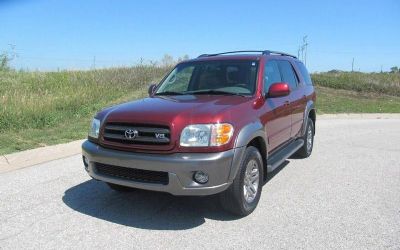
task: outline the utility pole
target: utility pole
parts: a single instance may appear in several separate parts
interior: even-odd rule
[[[304,63],[306,67],[307,65],[307,45],[308,47],[307,38],[308,36],[307,35],[303,37],[303,41],[304,55]]]
[[[94,56],[93,59],[92,68],[95,69],[96,67],[96,56]]]
[[[300,54],[301,46],[299,46],[298,51],[297,58],[301,59],[300,58]]]
[[[302,45],[299,46],[298,51],[298,58],[302,61],[304,61],[304,64],[307,65],[307,46],[309,45],[307,41],[307,37],[308,37],[307,35],[303,37],[303,41]],[[300,51],[301,53],[301,58],[300,55]]]
[[[353,56],[352,63],[352,70],[351,70],[353,73],[354,69],[354,58]]]

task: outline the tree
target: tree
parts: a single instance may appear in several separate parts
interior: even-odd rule
[[[175,63],[174,59],[171,55],[165,54],[161,60],[161,62],[162,66],[167,67],[172,67]]]
[[[189,60],[190,58],[186,53],[183,57],[179,57],[178,60],[178,62],[185,61],[185,60]]]
[[[390,69],[391,74],[392,73],[399,73],[400,72],[398,67],[396,66],[392,67]]]
[[[0,71],[6,71],[11,69],[10,64],[11,61],[18,57],[18,55],[15,51],[15,45],[11,44],[9,44],[10,48],[11,49],[0,54]]]
[[[0,54],[0,71],[4,71],[9,70],[9,65],[10,59],[8,55],[9,54],[4,53],[2,54]]]

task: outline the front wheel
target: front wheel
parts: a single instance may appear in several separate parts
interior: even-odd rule
[[[232,213],[241,216],[246,216],[253,212],[257,206],[261,195],[263,181],[263,161],[260,153],[256,147],[248,146],[244,155],[244,159],[232,184],[227,190],[220,194],[220,201],[223,208]]]

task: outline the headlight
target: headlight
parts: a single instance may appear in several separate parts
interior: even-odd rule
[[[200,124],[190,125],[184,128],[181,134],[180,141],[180,145],[186,147],[199,147],[216,146],[220,146],[228,143],[233,135],[233,125],[226,123],[222,123],[220,124]]]
[[[88,135],[90,137],[97,139],[99,135],[100,125],[100,120],[96,119],[93,119],[91,125]]]

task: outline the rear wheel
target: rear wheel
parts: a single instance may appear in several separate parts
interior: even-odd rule
[[[295,153],[295,155],[302,158],[306,158],[310,156],[312,152],[313,148],[314,138],[314,125],[313,121],[309,118],[308,117],[306,131],[304,136],[303,137],[304,143],[302,147]]]
[[[261,155],[257,148],[249,145],[246,150],[243,161],[233,182],[227,190],[220,194],[220,201],[223,208],[232,213],[241,216],[246,216],[254,211],[259,201],[262,189],[263,171],[263,163]]]
[[[129,192],[134,190],[134,188],[118,185],[119,184],[109,183],[107,182],[106,184],[113,190],[119,192]]]

